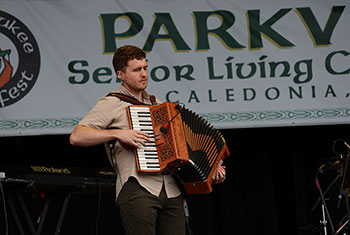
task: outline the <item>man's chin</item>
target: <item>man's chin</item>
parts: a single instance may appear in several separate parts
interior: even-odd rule
[[[147,84],[143,85],[141,85],[140,88],[140,90],[145,90],[147,88]]]

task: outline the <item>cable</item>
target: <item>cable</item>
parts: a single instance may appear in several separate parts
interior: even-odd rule
[[[160,131],[164,133],[168,133],[167,132],[168,128],[167,130],[169,124],[179,115],[177,114],[180,114],[182,110],[181,110],[182,108],[179,104],[175,107],[180,110],[178,112],[178,113],[172,117],[169,121],[160,128]]]
[[[8,235],[8,223],[7,212],[6,207],[5,196],[1,181],[0,179],[0,186],[2,197],[3,204],[4,210],[5,224],[6,228],[5,229],[5,234]]]
[[[100,234],[99,233],[99,219],[100,215],[101,199],[101,182],[99,185],[99,195],[97,209],[96,225],[96,235]]]

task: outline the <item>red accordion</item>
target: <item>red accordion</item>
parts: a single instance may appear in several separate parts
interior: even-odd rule
[[[162,104],[150,106],[144,105],[132,105],[127,107],[130,129],[139,130],[146,132],[151,136],[152,141],[146,143],[146,146],[141,146],[135,150],[135,158],[138,171],[142,173],[161,173],[172,172],[182,183],[187,194],[198,194],[209,193],[213,190],[211,185],[215,177],[215,172],[218,166],[222,163],[223,159],[229,156],[229,151],[222,134],[209,123],[197,114],[186,108],[174,103],[167,102]]]

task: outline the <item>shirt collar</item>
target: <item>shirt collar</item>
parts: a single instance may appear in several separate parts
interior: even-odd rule
[[[123,85],[120,85],[118,89],[114,92],[118,92],[129,96],[134,98],[138,100],[138,99],[131,94]],[[142,94],[144,101],[143,99],[143,103],[147,104],[151,104],[150,97],[150,95],[145,91],[144,90]]]

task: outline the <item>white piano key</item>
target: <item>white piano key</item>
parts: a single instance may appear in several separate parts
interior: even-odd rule
[[[158,163],[159,165],[159,160],[157,156],[152,156],[154,157],[150,156],[146,157],[148,158],[144,157],[138,157],[138,161],[141,162],[148,163],[146,162],[151,163]],[[149,159],[150,158],[152,159]]]
[[[151,151],[157,153],[157,148],[152,146],[144,146],[137,149],[138,152],[149,152]]]
[[[148,170],[148,171],[152,171],[150,170],[154,171],[158,171],[161,169],[157,167],[142,167],[144,168],[140,167],[141,170],[145,172]]]
[[[137,152],[142,153],[152,153],[157,155],[157,149],[154,147],[147,147],[149,148],[141,149]]]
[[[149,108],[147,109],[129,109],[129,112],[132,113],[150,113],[150,109]]]
[[[142,147],[137,148],[138,150],[149,149],[155,149],[156,151],[157,148],[155,144],[156,143],[146,143],[146,145],[144,146],[140,146]]]
[[[153,132],[153,127],[151,126],[144,126],[136,125],[132,125],[133,127],[133,129],[146,129],[152,132]]]
[[[146,143],[146,146],[142,146],[136,149],[139,150],[154,150],[152,149],[156,150],[157,148],[155,146],[155,142],[150,142],[152,143]]]
[[[149,115],[150,113],[150,111],[148,110],[130,110],[130,113],[133,114],[144,114]]]
[[[157,162],[149,162],[139,161],[139,166],[153,166],[160,167],[160,164]]]
[[[132,124],[135,126],[150,125],[152,125],[152,121],[150,120],[132,120]]]
[[[147,159],[147,157],[157,157],[158,159],[158,156],[156,155],[152,155],[148,154],[150,155],[138,154],[138,159],[141,160],[146,160],[146,161],[151,159]]]
[[[145,152],[147,153],[143,152],[138,152],[137,154],[139,159],[145,159],[147,157],[157,157],[158,159],[158,155],[157,153],[147,152],[149,153]]]
[[[143,149],[136,151],[141,154],[143,153],[144,154],[150,153],[148,154],[158,155],[156,149],[152,149],[148,148],[149,149]]]
[[[146,121],[147,120],[151,119],[151,114],[146,112],[130,112],[130,116],[133,118],[139,119],[138,118],[138,116],[146,116],[144,117]]]
[[[154,154],[150,153],[152,154],[138,153],[138,157],[137,155],[138,159],[145,160],[147,160],[147,158],[153,158],[158,159],[158,155],[156,154]]]
[[[130,106],[129,109],[136,110],[142,110],[146,109],[149,110],[149,107],[147,106]]]
[[[146,142],[145,145],[147,147],[155,147],[156,149],[156,144],[153,140],[152,142]]]
[[[143,163],[139,163],[139,166],[142,167],[147,167],[160,168],[160,165],[158,164],[153,164]]]

